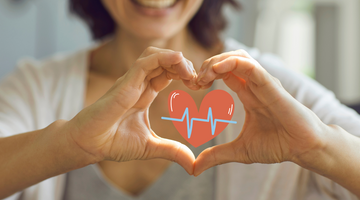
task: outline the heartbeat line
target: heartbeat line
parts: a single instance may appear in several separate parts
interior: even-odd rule
[[[226,120],[218,119],[213,120],[212,110],[211,107],[209,107],[207,119],[193,118],[190,120],[189,118],[189,110],[190,109],[186,108],[183,115],[181,119],[164,117],[161,117],[161,119],[171,121],[182,122],[185,120],[185,116],[187,120],[187,128],[188,138],[190,139],[193,127],[193,123],[194,121],[207,122],[211,122],[211,127],[212,135],[216,134],[215,133],[217,121],[218,122],[233,124],[235,124],[238,122],[234,121],[230,121]],[[190,123],[189,124],[189,119],[190,121]]]

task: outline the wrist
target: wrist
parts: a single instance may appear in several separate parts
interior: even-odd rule
[[[322,130],[319,138],[317,143],[318,145],[314,148],[296,157],[293,162],[304,168],[322,175],[327,176],[332,173],[332,171],[337,163],[340,155],[337,154],[342,151],[338,149],[339,147],[338,143],[342,143],[342,144],[346,143],[346,139],[347,135],[342,128],[336,125],[325,125]]]
[[[324,147],[316,151],[310,152],[298,159],[296,163],[305,168],[328,178],[337,183],[341,185],[352,192],[359,197],[360,197],[359,187],[360,183],[359,179],[360,175],[358,168],[360,164],[360,156],[358,151],[360,144],[360,139],[357,137],[349,133],[340,127],[336,125],[327,126],[328,131],[326,135],[326,141],[324,141]]]
[[[44,129],[43,130],[42,135],[47,138],[48,141],[53,141],[52,148],[56,153],[53,155],[57,155],[58,160],[66,159],[68,163],[72,162],[72,165],[66,166],[71,170],[77,169],[97,162],[93,156],[89,154],[79,147],[71,137],[71,134],[68,134],[72,131],[76,131],[76,129],[71,127],[68,120],[57,120]]]

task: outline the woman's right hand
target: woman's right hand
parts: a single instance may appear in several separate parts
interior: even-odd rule
[[[68,137],[69,141],[73,142],[87,154],[94,162],[98,162],[102,160],[110,160],[120,162],[134,160],[143,160],[155,158],[161,158],[174,161],[181,165],[189,174],[193,174],[193,164],[195,159],[193,153],[187,146],[175,141],[161,138],[152,131],[149,121],[148,114],[150,105],[160,91],[170,84],[172,79],[180,79],[191,89],[200,89],[195,83],[197,76],[191,62],[184,58],[182,53],[178,52],[150,47],[146,50],[128,71],[125,75],[118,79],[111,89],[95,103],[84,109],[71,120],[65,123],[64,130]]]

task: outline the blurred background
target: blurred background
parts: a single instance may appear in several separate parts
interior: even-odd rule
[[[226,15],[229,20],[229,25],[223,37],[230,36],[249,46],[255,46],[263,52],[276,54],[282,58],[288,67],[305,74],[315,79],[329,89],[333,91],[342,102],[354,108],[359,110],[360,97],[360,0],[239,0],[243,7],[241,11],[236,11],[228,7],[224,8]],[[92,42],[89,34],[84,24],[77,18],[68,13],[68,0],[0,0],[0,79],[12,70],[18,60],[24,57],[33,57],[40,60],[57,52],[65,52],[74,51],[89,46]]]

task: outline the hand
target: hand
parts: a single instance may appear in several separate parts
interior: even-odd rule
[[[161,158],[177,162],[191,175],[193,170],[194,155],[188,147],[178,142],[161,138],[154,133],[150,126],[148,115],[150,105],[160,91],[170,84],[171,79],[180,79],[190,88],[195,90],[200,88],[195,83],[197,77],[191,62],[184,58],[182,54],[179,52],[154,48],[148,48],[128,71],[123,77],[119,78],[111,89],[102,97],[92,105],[84,109],[67,124],[67,132],[70,139],[76,143],[80,148],[96,162],[106,159],[121,162],[133,160],[142,160],[156,158]]]
[[[324,147],[323,141],[324,135],[329,129],[313,112],[294,99],[282,86],[278,79],[273,77],[252,58],[244,51],[240,50],[233,52],[225,53],[214,57],[204,62],[199,74],[198,83],[202,88],[207,88],[211,86],[212,82],[216,79],[222,78],[229,88],[236,92],[243,104],[246,114],[245,123],[238,137],[232,142],[212,147],[205,150],[199,155],[195,163],[194,175],[198,175],[207,169],[217,165],[230,162],[251,163],[279,163],[285,161],[290,161],[297,162],[301,156],[305,156],[307,152]]]

